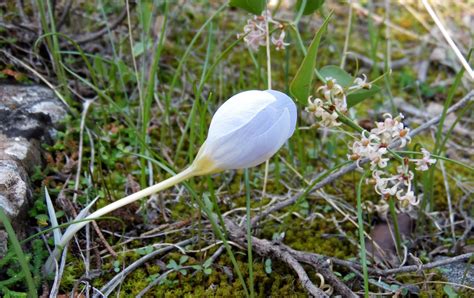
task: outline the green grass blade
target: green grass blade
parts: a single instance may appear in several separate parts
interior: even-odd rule
[[[0,207],[0,221],[2,222],[5,229],[9,236],[10,241],[19,263],[25,278],[26,283],[28,290],[28,297],[37,297],[37,292],[36,288],[29,266],[28,261],[22,249],[18,239],[14,230],[7,216],[4,211]]]
[[[360,250],[360,256],[363,269],[364,285],[365,298],[369,297],[368,273],[367,260],[365,243],[364,228],[364,223],[363,221],[361,196],[362,184],[364,183],[365,179],[368,174],[367,170],[361,177],[357,187],[357,210],[358,228],[359,232]]]

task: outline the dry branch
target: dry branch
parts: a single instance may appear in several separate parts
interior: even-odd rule
[[[256,237],[252,237],[252,249],[258,254],[265,257],[271,257],[285,263],[291,267],[297,274],[300,282],[307,292],[316,297],[328,297],[327,294],[313,284],[299,261],[310,264],[314,269],[324,277],[324,280],[328,282],[336,291],[344,297],[357,297],[349,288],[336,277],[328,267],[328,263],[314,261],[310,263],[303,260],[298,260],[296,251],[283,244],[277,244],[265,239],[260,239]],[[246,236],[245,231],[230,220],[226,218],[225,223],[231,240],[243,246],[246,246]]]

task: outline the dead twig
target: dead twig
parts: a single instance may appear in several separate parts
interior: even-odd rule
[[[393,269],[389,269],[380,271],[377,271],[379,275],[384,276],[392,274],[405,273],[410,272],[421,271],[426,270],[445,265],[450,264],[461,262],[469,259],[474,256],[474,253],[468,253],[449,258],[438,261],[433,262],[422,265],[413,265],[405,266]]]
[[[124,21],[123,20],[127,17],[127,9],[124,9],[121,13],[117,18],[117,19],[113,21],[109,24],[105,26],[101,29],[95,32],[88,34],[87,34],[80,36],[73,37],[72,40],[74,40],[76,44],[81,45],[92,41],[98,39],[105,34],[110,31],[114,29],[120,24]],[[61,44],[61,47],[65,47],[70,43],[66,42]]]
[[[252,247],[256,253],[262,256],[270,256],[284,262],[294,270],[298,276],[300,283],[308,293],[316,297],[328,297],[328,295],[322,290],[314,285],[308,276],[306,272],[293,253],[291,253],[292,249],[285,245],[281,244],[276,245],[276,244],[264,239],[260,239],[256,237],[252,237]],[[337,277],[327,268],[327,264],[325,269],[323,263],[313,263],[313,268],[325,278],[322,280],[321,287],[324,287],[324,280],[328,280],[332,287],[345,297],[357,297],[350,289],[337,279]],[[246,239],[245,232],[231,220],[225,218],[225,223],[231,240],[243,246],[246,246]]]

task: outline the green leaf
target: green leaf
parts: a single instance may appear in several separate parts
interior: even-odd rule
[[[208,259],[204,262],[203,267],[207,268],[211,266],[213,261],[210,257],[209,259]]]
[[[345,282],[347,282],[354,278],[355,276],[356,278],[356,274],[352,272],[350,273],[343,277],[345,278],[341,279]]]
[[[304,8],[303,15],[307,15],[311,14],[317,10],[323,5],[324,1],[325,0],[307,0]],[[301,7],[303,0],[298,0],[296,5],[297,11],[299,11]]]
[[[262,11],[264,10],[266,5],[266,1],[264,0],[231,0],[229,4],[230,6],[235,7],[241,8],[249,12],[257,15],[261,15]]]
[[[449,285],[445,285],[443,288],[444,292],[448,295],[449,298],[455,298],[459,297],[458,295],[453,288]]]
[[[354,78],[348,73],[344,70],[337,66],[333,65],[329,65],[321,68],[319,71],[322,77],[325,78],[330,77],[336,80],[336,83],[340,85],[344,88],[348,88],[349,87],[353,84],[354,80]]]
[[[184,255],[180,257],[179,264],[181,265],[185,263],[186,263],[189,258],[189,256],[186,256]]]
[[[173,260],[170,260],[166,267],[170,269],[174,269],[178,268],[178,265],[175,260],[171,259]]]
[[[145,51],[149,51],[152,46],[152,44],[151,42],[147,42],[146,49],[143,42],[139,42],[135,43],[132,51],[133,55],[135,58],[145,53]]]
[[[265,262],[265,271],[267,274],[271,274],[272,270],[272,263],[271,259],[266,259]]]
[[[210,268],[206,268],[204,271],[204,272],[206,275],[210,275],[212,273],[212,269]]]
[[[368,98],[371,97],[377,93],[380,92],[381,88],[375,85],[372,85],[371,89],[365,89],[359,90],[353,93],[348,94],[346,99],[347,101],[348,108],[352,107],[358,104]]]
[[[302,104],[306,104],[308,98],[312,89],[312,83],[315,69],[316,65],[317,54],[320,42],[323,34],[326,30],[329,20],[332,15],[332,12],[326,19],[316,34],[308,49],[308,51],[299,68],[293,80],[290,85],[290,91],[293,96]]]
[[[29,263],[28,259],[23,251],[17,236],[13,228],[9,219],[3,210],[3,208],[0,208],[0,222],[7,233],[13,250],[16,255],[17,262],[19,263],[21,269],[21,273],[22,273],[26,282],[26,286],[28,287],[28,297],[38,297],[35,285],[32,274],[30,270]]]
[[[208,193],[204,193],[203,195],[204,203],[207,209],[212,212],[214,208],[214,206],[209,197],[209,194]]]

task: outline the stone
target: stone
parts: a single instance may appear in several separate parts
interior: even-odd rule
[[[0,231],[0,257],[2,257],[7,254],[8,249],[8,245],[7,247],[8,241],[8,235],[5,231],[1,230]]]
[[[0,84],[0,206],[5,212],[9,218],[20,239],[26,227],[23,219],[31,201],[32,193],[28,178],[37,166],[41,166],[41,143],[51,141],[55,134],[59,123],[67,113],[66,107],[56,96],[53,91],[43,86],[34,85]],[[7,249],[7,237],[0,224],[0,258]]]
[[[3,119],[0,123],[0,131],[9,138],[22,137],[28,140],[33,139],[42,140],[49,139],[54,133],[54,128],[67,113],[66,107],[55,95],[53,91],[45,87],[34,85],[30,86],[20,85],[0,85],[0,119]]]
[[[447,280],[454,285],[459,285],[463,284],[470,287],[474,287],[474,265],[464,262],[459,262],[457,263],[453,263],[445,265],[440,267],[440,271]],[[434,259],[437,261],[445,259],[445,257],[438,256]],[[457,288],[456,286],[453,287]]]
[[[0,208],[2,208],[6,214],[12,221],[17,218],[26,207],[28,201],[31,196],[30,190],[28,186],[28,179],[25,170],[14,161],[4,160],[0,160]]]

